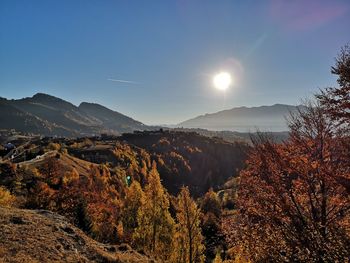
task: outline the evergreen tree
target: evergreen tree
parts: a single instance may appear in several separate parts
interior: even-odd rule
[[[200,217],[201,213],[199,209],[194,201],[190,196],[189,191],[187,187],[183,187],[177,198],[178,200],[176,218],[177,216],[177,221],[175,238],[173,256],[173,262],[189,263],[196,262],[204,262],[205,257],[204,254],[205,247],[203,244],[203,237],[201,233],[200,222]]]
[[[90,235],[92,234],[92,222],[88,214],[87,206],[86,201],[82,200],[83,201],[79,202],[76,208],[76,212],[77,226],[86,233]]]
[[[174,227],[174,221],[169,212],[169,199],[161,183],[159,175],[157,171],[155,163],[154,162],[148,178],[148,183],[145,188],[145,194],[143,204],[139,209],[137,215],[137,221],[138,225],[133,235],[133,244],[140,249],[143,249],[146,253],[164,261],[170,256]]]

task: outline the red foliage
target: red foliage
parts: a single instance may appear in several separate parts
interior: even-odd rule
[[[232,242],[242,247],[246,247],[250,258],[254,260],[262,260],[273,259],[279,261],[291,260],[296,261],[307,261],[312,259],[321,262],[327,262],[342,261],[349,257],[350,245],[350,157],[349,137],[336,131],[331,121],[327,118],[322,109],[314,106],[305,109],[291,119],[290,124],[291,132],[290,139],[283,144],[277,145],[269,139],[261,136],[254,141],[254,148],[247,163],[247,169],[242,172],[238,203],[239,212],[236,220],[233,225],[234,236]]]

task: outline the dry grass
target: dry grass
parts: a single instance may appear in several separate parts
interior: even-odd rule
[[[10,208],[0,207],[0,262],[17,262],[21,263],[42,262],[127,262],[155,262],[140,254],[126,245],[117,246],[105,245],[97,242],[88,237],[80,230],[68,223],[65,218],[56,214],[42,210],[25,210]]]

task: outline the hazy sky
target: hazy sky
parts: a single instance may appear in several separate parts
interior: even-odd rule
[[[77,105],[82,101],[97,102],[148,124],[176,123],[200,114],[240,106],[255,106],[279,103],[298,104],[301,98],[309,96],[320,88],[335,84],[335,78],[330,73],[330,68],[341,46],[350,41],[350,1],[303,1],[226,1],[212,0],[208,1],[132,0],[81,0],[31,0],[0,0],[0,96],[10,98],[28,97],[38,92],[48,93],[65,99]],[[235,80],[235,85],[225,94],[213,88],[212,75],[222,70],[230,72]]]

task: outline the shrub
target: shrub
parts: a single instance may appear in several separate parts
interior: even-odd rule
[[[0,187],[0,204],[1,206],[10,207],[15,203],[16,198],[4,187]]]
[[[46,147],[50,150],[56,150],[56,151],[60,150],[61,147],[60,144],[56,143],[48,143],[50,144]]]

